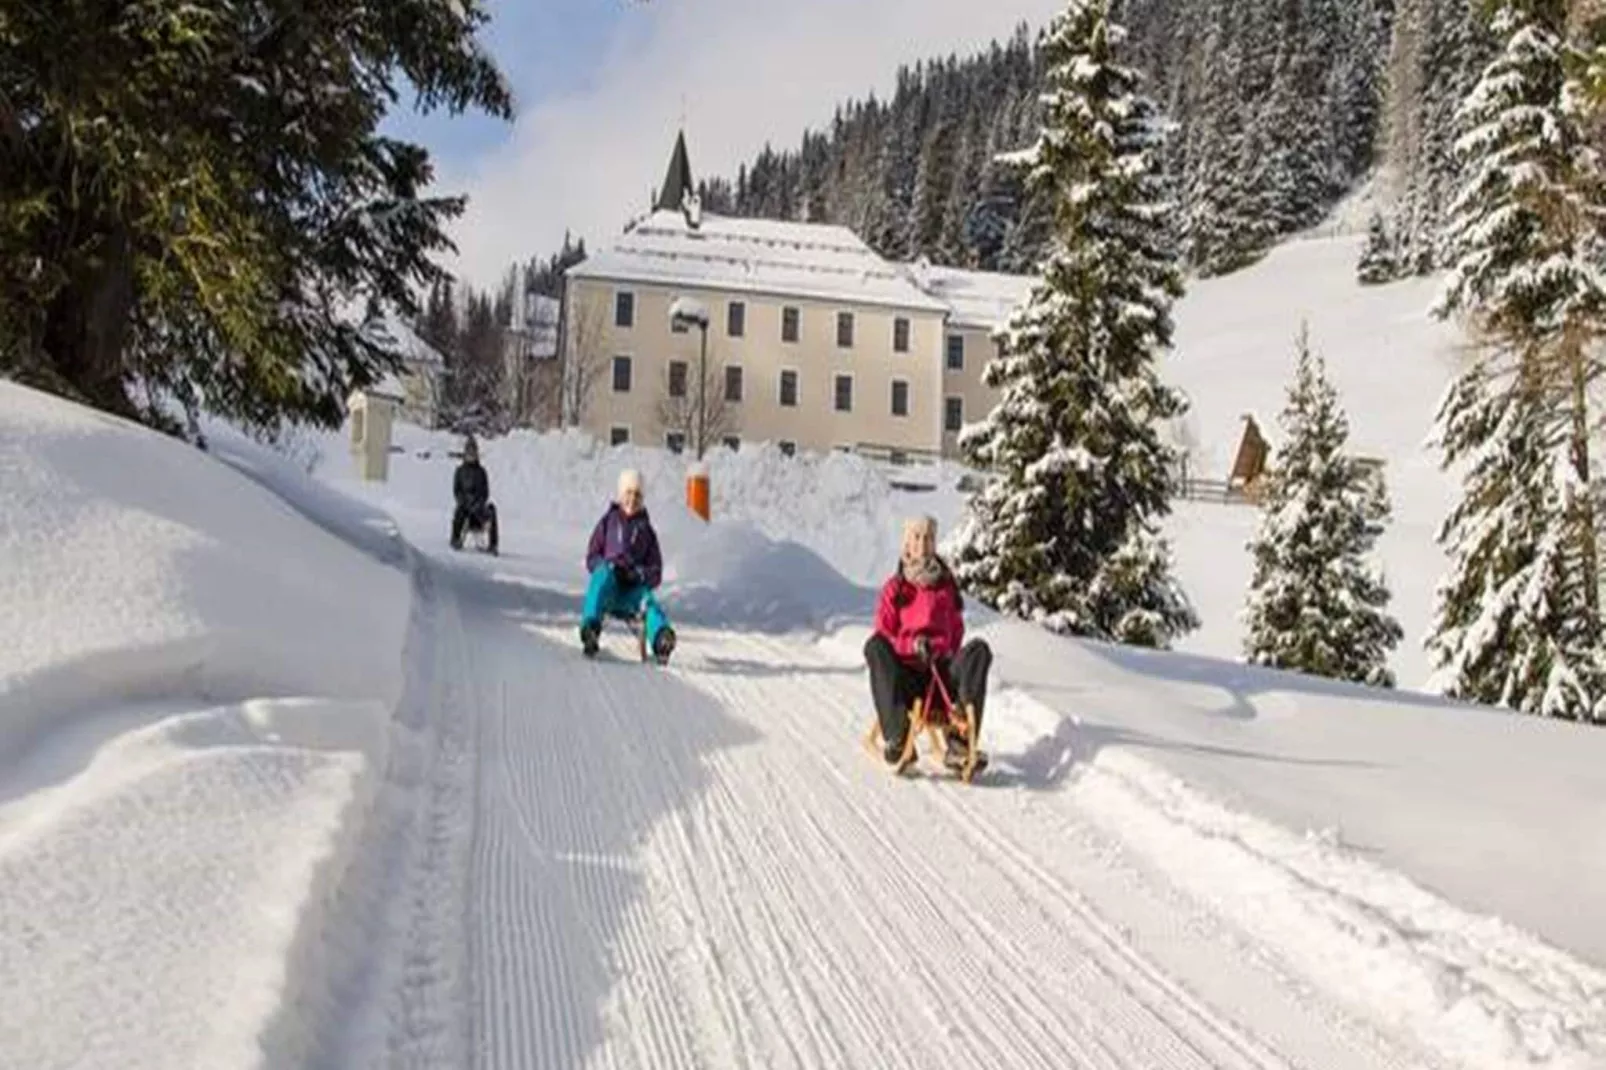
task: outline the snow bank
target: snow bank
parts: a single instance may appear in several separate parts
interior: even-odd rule
[[[202,452],[124,422],[0,381],[0,883],[7,905],[0,922],[0,1045],[6,1062],[29,1066],[244,1065],[261,1059],[264,1031],[296,993],[291,958],[349,855],[387,760],[388,719],[403,690],[400,654],[409,622],[408,576],[312,525],[279,498]],[[371,528],[375,552],[400,554],[394,534]]]
[[[730,630],[777,632],[832,630],[855,620],[869,620],[874,608],[876,591],[849,583],[827,562],[798,543],[770,539],[746,523],[725,520],[700,531],[687,525],[677,543],[681,547],[668,558],[661,599],[676,621]]]
[[[772,540],[794,543],[830,563],[834,571],[860,587],[878,584],[896,563],[901,517],[908,512],[933,512],[942,517],[957,513],[952,470],[921,471],[921,480],[939,483],[934,493],[894,490],[886,470],[859,456],[840,453],[787,457],[772,445],[750,444],[737,451],[721,448],[708,453],[713,523],[736,521]],[[665,556],[672,559],[703,526],[684,506],[686,475],[692,458],[635,446],[609,447],[578,431],[542,433],[522,432],[480,442],[481,459],[487,469],[508,552],[562,538],[577,561],[583,553],[585,536],[613,497],[618,471],[629,466],[642,472],[649,511],[664,537]],[[398,424],[397,443],[403,450],[392,458],[391,479],[383,485],[357,482],[342,437],[326,435],[313,471],[332,486],[385,508],[422,548],[436,550],[447,541],[442,512],[449,514],[451,479],[461,438]]]
[[[1369,1018],[1420,1041],[1459,1066],[1497,1068],[1540,1065],[1569,1070],[1601,1066],[1606,1058],[1606,973],[1553,949],[1497,918],[1470,914],[1391,871],[1377,867],[1321,832],[1299,836],[1251,815],[1226,808],[1124,750],[1104,750],[1077,781],[1072,792],[1081,809],[1186,890],[1278,952],[1298,972]]]

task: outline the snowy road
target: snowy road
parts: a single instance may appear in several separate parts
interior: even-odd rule
[[[1270,954],[1178,894],[1077,815],[1069,793],[1002,763],[972,789],[943,780],[896,782],[867,758],[858,741],[869,714],[860,667],[803,643],[687,628],[672,669],[641,666],[625,634],[610,632],[598,662],[584,662],[574,644],[573,597],[512,573],[518,564],[428,564],[430,661],[415,677],[411,703],[436,733],[430,788],[407,875],[390,894],[402,914],[397,946],[373,950],[393,964],[367,994],[370,1016],[343,1039],[352,1059],[503,1068],[579,1066],[1256,1068],[1434,1066],[1434,1061],[1381,1036],[1290,980]]]

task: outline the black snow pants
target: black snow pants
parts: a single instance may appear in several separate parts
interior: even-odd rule
[[[916,699],[924,699],[930,679],[928,668],[899,658],[890,642],[881,634],[872,634],[865,644],[864,654],[869,671],[873,698],[884,738],[888,745],[901,745],[908,732],[910,707]],[[964,645],[955,658],[938,660],[933,668],[940,673],[952,699],[958,705],[971,704],[974,709],[978,734],[980,730],[992,655],[989,646],[982,639],[972,639]]]

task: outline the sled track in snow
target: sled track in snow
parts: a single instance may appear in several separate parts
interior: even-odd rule
[[[482,756],[468,885],[469,1040],[475,1066],[992,1067],[1186,1070],[1429,1065],[1313,999],[1299,999],[1271,969],[1240,961],[1230,933],[1122,866],[1092,827],[1019,787],[894,780],[865,756],[858,739],[869,717],[863,677],[795,643],[688,630],[671,669],[580,657],[572,629],[473,614],[465,603],[467,669],[480,683]],[[1225,1015],[1168,972],[1173,963],[1194,967],[1188,981],[1228,978],[1251,994]],[[1132,898],[1123,921],[1141,920],[1147,942],[1166,948],[1166,969],[1135,949],[1130,933],[1100,913],[1111,895]],[[1098,907],[1077,889],[1098,888]]]

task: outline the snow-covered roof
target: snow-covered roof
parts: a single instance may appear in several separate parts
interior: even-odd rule
[[[932,297],[942,302],[950,312],[949,326],[992,330],[1005,326],[1015,309],[1027,300],[1037,277],[965,270],[936,265],[923,260],[904,266],[913,282]]]
[[[946,312],[946,306],[920,290],[900,267],[884,260],[850,230],[841,226],[726,217],[705,213],[695,229],[679,211],[657,210],[634,224],[607,246],[569,270],[572,277],[777,295],[936,312]]]
[[[363,329],[375,343],[392,352],[399,353],[405,362],[443,368],[445,363],[441,354],[418,336],[409,326],[393,313],[389,313],[384,316],[364,324]]]

